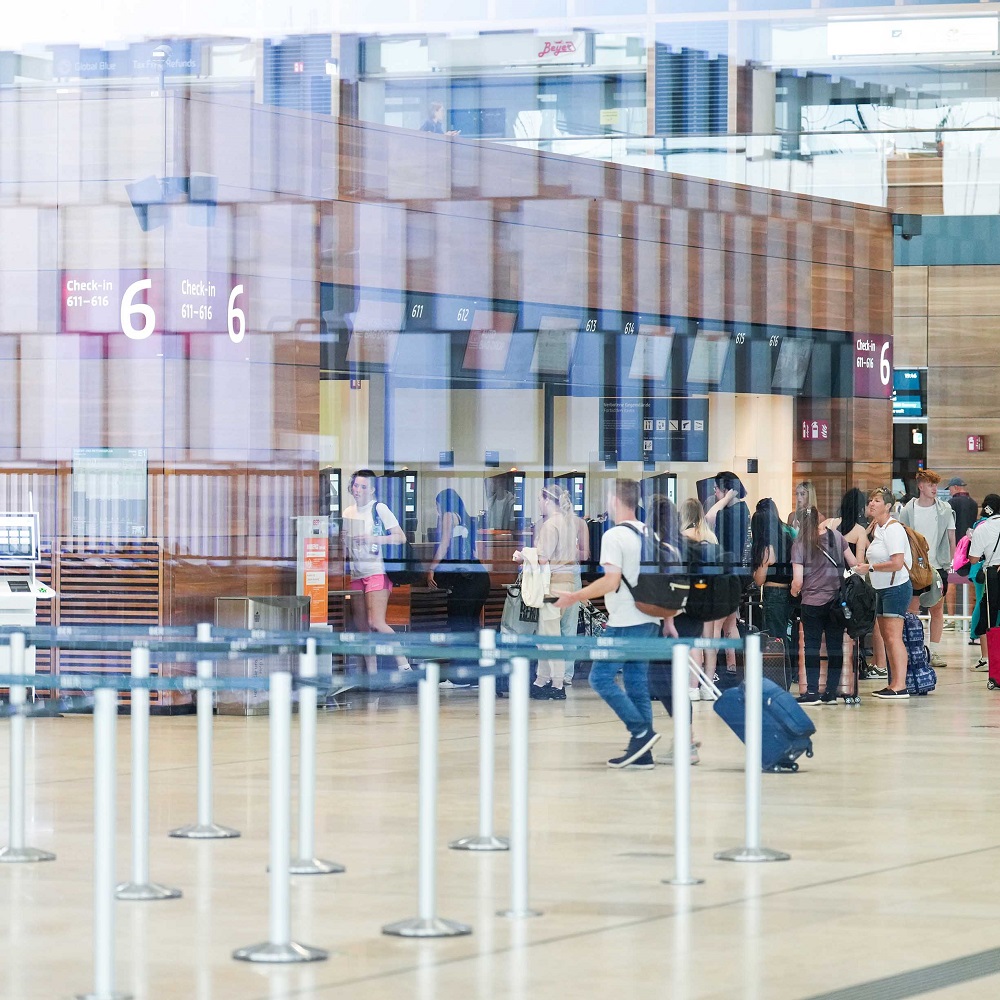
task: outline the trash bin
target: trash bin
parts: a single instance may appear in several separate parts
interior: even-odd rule
[[[298,631],[309,628],[310,598],[303,596],[252,596],[248,597],[220,597],[216,599],[216,625],[222,628]],[[250,656],[243,660],[220,660],[217,667],[219,678],[266,678],[275,670],[295,671],[298,667],[296,654]],[[268,714],[268,692],[264,690],[220,690],[217,695],[217,707],[219,714],[248,716]]]

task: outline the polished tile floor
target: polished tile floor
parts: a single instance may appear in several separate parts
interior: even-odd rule
[[[791,861],[763,866],[714,862],[713,852],[742,843],[742,747],[705,704],[694,705],[703,762],[693,770],[693,869],[705,884],[681,889],[662,883],[673,871],[672,769],[625,773],[606,768],[604,759],[624,745],[622,729],[586,686],[576,686],[564,702],[531,704],[531,901],[544,915],[518,922],[494,916],[508,901],[509,857],[448,851],[447,840],[474,831],[477,811],[476,697],[467,691],[442,691],[439,914],[474,925],[471,937],[421,942],[382,936],[380,926],[416,912],[416,706],[412,695],[351,696],[349,708],[320,718],[318,852],[347,866],[346,874],[293,879],[293,932],[298,941],[331,949],[328,962],[270,969],[234,962],[230,952],[267,935],[267,722],[262,719],[216,719],[216,820],[243,830],[240,840],[198,843],[168,839],[166,830],[194,820],[194,719],[152,720],[151,876],[184,889],[180,901],[118,904],[117,987],[143,1000],[454,998],[714,998],[901,997],[915,995],[911,983],[941,984],[929,997],[1000,998],[1000,975],[984,973],[970,957],[1000,947],[1000,693],[987,691],[985,674],[971,669],[978,652],[956,636],[945,641],[949,660],[933,696],[904,703],[816,709],[816,756],[797,775],[764,775],[763,842],[791,853]],[[92,722],[86,716],[29,722],[29,844],[58,852],[56,863],[0,867],[0,920],[6,928],[0,982],[4,1000],[65,997],[91,989]],[[119,720],[119,869],[124,879],[128,864],[128,718]],[[507,704],[499,704],[498,830],[505,830]],[[6,802],[6,737],[1,737],[0,760]],[[908,981],[892,978],[925,967]]]

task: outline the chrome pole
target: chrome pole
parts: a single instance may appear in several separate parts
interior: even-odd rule
[[[269,684],[270,802],[269,876],[270,886],[269,915],[269,941],[239,949],[233,952],[233,959],[259,963],[294,963],[323,960],[328,957],[327,951],[297,943],[291,940],[290,896],[291,774],[291,700],[292,678],[290,672],[280,671],[271,674]]]
[[[717,860],[748,862],[782,861],[790,859],[790,854],[760,846],[763,700],[762,690],[763,664],[759,634],[749,634],[745,641],[745,741],[746,753],[745,776],[745,845],[715,854]]]
[[[473,929],[468,925],[436,916],[436,833],[437,757],[440,666],[436,663],[428,663],[419,684],[418,699],[420,725],[419,732],[419,788],[418,817],[419,833],[418,858],[418,916],[387,924],[382,929],[384,934],[403,937],[446,937],[470,934]]]
[[[148,901],[180,898],[182,890],[149,881],[149,688],[133,686],[131,690],[131,752],[132,867],[131,880],[118,886],[116,893],[117,899],[133,901]],[[148,646],[135,645],[131,650],[131,676],[133,680],[144,680],[149,678],[150,655]]]
[[[460,838],[450,844],[451,849],[473,851],[507,851],[510,845],[506,839],[494,835],[495,724],[496,700],[496,677],[492,674],[480,676],[478,699],[479,723],[479,826],[478,835]],[[496,662],[496,631],[484,628],[480,633],[480,667],[492,668]]]
[[[115,992],[115,869],[117,692],[110,688],[97,688],[94,697],[94,905],[93,930],[94,958],[94,992],[77,995],[77,1000],[130,1000],[130,995]]]
[[[213,721],[214,693],[209,687],[199,687],[196,693],[197,750],[197,821],[170,831],[169,836],[176,838],[199,839],[229,839],[241,836],[238,830],[215,823],[213,817]],[[214,672],[212,660],[199,660],[195,671],[199,680],[212,680]],[[208,643],[212,637],[212,625],[207,623],[200,623],[197,627],[197,642]]]
[[[674,790],[675,809],[674,815],[675,867],[674,877],[665,881],[669,884],[683,886],[701,884],[704,880],[692,876],[690,856],[691,812],[691,768],[690,757],[691,735],[690,700],[688,693],[688,682],[690,647],[686,643],[673,646],[672,659],[673,756],[675,785]]]
[[[299,727],[300,731],[298,857],[290,863],[290,874],[318,874],[341,873],[346,870],[343,865],[316,857],[315,847],[316,751],[317,735],[317,690],[318,664],[316,639],[310,638],[306,640],[306,650],[299,658],[299,674],[304,682],[299,691]]]
[[[12,712],[9,722],[9,844],[0,850],[0,863],[25,863],[55,860],[56,854],[26,846],[26,781],[25,720],[26,688],[24,684],[10,684],[9,699]],[[9,635],[7,647],[0,647],[9,666],[10,674],[17,676],[25,676],[26,658],[25,634],[16,632]]]
[[[511,660],[510,691],[510,796],[511,905],[508,910],[502,911],[497,915],[519,918],[539,915],[539,911],[532,910],[528,905],[529,861],[529,724],[530,673],[528,659],[521,657]]]

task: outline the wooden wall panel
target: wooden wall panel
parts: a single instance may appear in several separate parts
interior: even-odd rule
[[[1000,313],[1000,266],[994,265],[977,266],[933,266],[927,268],[928,276],[927,309],[929,315],[974,316],[995,315]]]
[[[901,316],[897,315],[894,320],[893,329],[893,355],[895,367],[926,367],[928,363],[928,317],[924,316]]]
[[[926,316],[928,309],[928,268],[924,266],[898,267],[893,270],[893,310],[897,316]]]

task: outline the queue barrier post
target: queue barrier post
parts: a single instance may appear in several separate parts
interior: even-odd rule
[[[257,963],[282,964],[326,960],[329,952],[292,941],[291,934],[290,899],[291,773],[291,700],[292,680],[290,672],[272,672],[269,682],[269,754],[270,778],[269,801],[270,823],[269,846],[270,862],[269,939],[265,942],[241,948],[233,952],[233,959]]]
[[[152,901],[180,898],[182,890],[149,881],[149,688],[135,685],[131,690],[131,795],[132,863],[131,879],[119,885],[116,891],[117,899],[131,901]],[[148,646],[134,645],[131,654],[131,675],[133,679],[144,680],[149,678],[150,654]]]
[[[769,862],[790,860],[790,854],[761,846],[761,799],[763,703],[762,692],[763,664],[759,634],[750,634],[745,639],[745,741],[746,753],[745,776],[745,846],[716,853],[714,857],[718,860],[741,862]]]
[[[528,658],[516,657],[511,660],[510,691],[510,844],[511,866],[511,901],[509,909],[501,911],[497,915],[513,918],[522,918],[540,915],[540,911],[532,910],[528,905],[529,861],[529,721],[530,675]]]
[[[93,933],[94,959],[94,992],[77,995],[77,1000],[131,1000],[131,995],[115,991],[115,901],[116,759],[117,690],[101,687],[94,691],[94,908]]]
[[[673,878],[664,881],[671,885],[686,886],[701,884],[705,880],[692,877],[690,855],[691,811],[691,764],[690,760],[691,722],[689,710],[688,681],[690,647],[684,643],[673,646],[672,657],[673,750],[675,805],[674,810],[675,872]]]
[[[477,835],[464,837],[454,841],[449,845],[451,849],[484,852],[509,850],[509,841],[494,834],[495,723],[496,701],[496,675],[480,675],[478,697],[479,727],[479,827]],[[484,628],[480,633],[481,667],[490,668],[496,665],[496,631]]]
[[[316,791],[317,691],[318,664],[316,640],[311,638],[306,641],[306,651],[299,656],[299,673],[304,682],[299,691],[299,727],[300,733],[298,853],[297,858],[291,862],[289,870],[291,874],[322,874],[341,873],[346,870],[343,865],[316,857],[315,850],[315,811]]]
[[[394,936],[420,938],[449,937],[471,934],[472,929],[469,925],[437,916],[436,910],[436,806],[438,777],[437,759],[440,667],[435,661],[425,664],[424,676],[420,679],[418,693],[419,727],[419,773],[418,916],[383,925],[382,933]]]
[[[169,837],[191,839],[227,839],[240,837],[238,830],[215,823],[213,816],[213,721],[214,693],[209,687],[199,687],[196,694],[197,754],[197,822],[170,830]],[[196,675],[201,680],[212,680],[214,671],[212,660],[199,660],[196,667]],[[212,637],[212,626],[206,622],[197,625],[196,638],[199,643],[211,642]]]
[[[9,689],[9,699],[12,711],[9,722],[9,820],[8,845],[0,849],[0,863],[27,863],[56,860],[54,853],[26,846],[26,781],[25,720],[26,686],[12,683]],[[23,632],[10,633],[6,647],[0,646],[0,652],[9,662],[9,673],[21,676],[25,675],[26,641]]]

